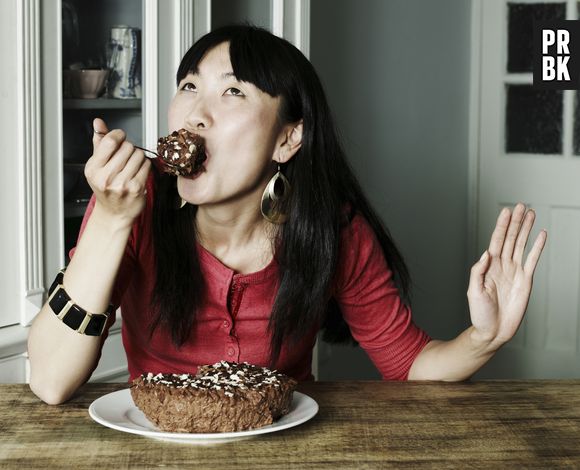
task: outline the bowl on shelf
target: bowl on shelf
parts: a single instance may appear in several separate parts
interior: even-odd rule
[[[82,69],[78,70],[63,70],[63,93],[65,98],[71,98],[94,99],[98,98],[104,91],[110,71],[107,69]]]

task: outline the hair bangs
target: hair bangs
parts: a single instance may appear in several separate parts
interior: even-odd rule
[[[285,54],[283,49],[276,41],[260,39],[261,31],[254,30],[230,42],[230,59],[235,76],[240,81],[251,83],[262,91],[273,97],[282,96],[284,85],[287,79],[287,67],[280,63],[280,58]]]
[[[238,25],[221,28],[204,36],[191,47],[184,57],[178,70],[176,78],[177,85],[189,73],[197,73],[199,64],[205,55],[213,48],[225,42],[229,42],[229,51],[232,70],[237,80],[250,83],[262,91],[273,97],[285,95],[284,90],[291,87],[291,79],[288,75],[288,64],[291,59],[282,41],[272,40],[272,34],[260,28],[247,29]]]

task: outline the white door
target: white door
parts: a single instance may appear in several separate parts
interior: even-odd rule
[[[533,19],[578,19],[579,2],[573,0],[543,1],[474,0],[474,30],[480,33],[471,50],[480,55],[479,75],[472,78],[479,81],[479,113],[471,113],[479,119],[478,146],[477,244],[478,254],[486,248],[500,208],[521,201],[537,211],[537,219],[532,238],[544,227],[548,232],[548,241],[537,270],[532,295],[523,325],[512,342],[504,347],[476,377],[548,378],[580,376],[580,111],[575,91],[540,90],[532,87],[531,51]]]

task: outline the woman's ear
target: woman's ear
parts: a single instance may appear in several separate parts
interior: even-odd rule
[[[302,119],[296,123],[289,124],[284,126],[277,141],[275,151],[272,159],[279,163],[285,163],[291,159],[301,147],[303,132],[303,121]]]

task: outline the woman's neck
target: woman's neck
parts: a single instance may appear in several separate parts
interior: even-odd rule
[[[273,255],[272,242],[273,226],[263,218],[257,207],[247,207],[243,208],[230,206],[208,206],[204,205],[197,208],[195,221],[198,240],[204,247],[226,265],[239,272],[253,272],[268,264]]]

